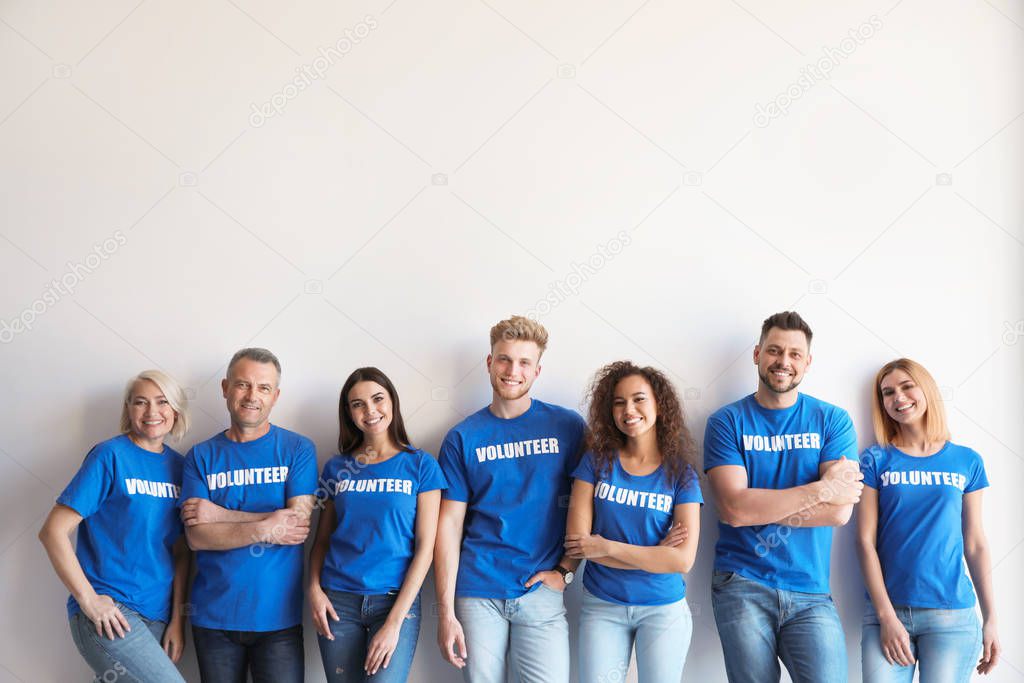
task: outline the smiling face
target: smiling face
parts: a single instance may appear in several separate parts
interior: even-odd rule
[[[879,390],[883,406],[887,415],[899,425],[908,425],[916,423],[924,419],[928,406],[925,394],[921,388],[907,372],[898,368],[883,377],[879,384]]]
[[[631,375],[622,379],[616,384],[612,400],[612,417],[617,428],[628,438],[637,438],[655,427],[657,419],[657,407],[653,390],[648,381],[641,375]]]
[[[517,340],[500,340],[493,345],[491,354],[487,358],[487,365],[492,387],[496,395],[504,400],[512,401],[526,396],[540,372],[540,350],[536,342]]]
[[[805,372],[811,362],[806,334],[799,330],[784,330],[777,328],[771,328],[760,345],[755,346],[753,358],[758,370],[761,386],[777,394],[784,394],[796,389],[802,380]]]
[[[228,370],[228,377],[222,380],[222,389],[233,424],[246,429],[259,428],[268,421],[271,410],[275,404],[280,392],[278,386],[279,376],[274,364],[264,363],[247,358],[241,358]]]
[[[386,433],[392,422],[392,401],[387,389],[374,381],[361,381],[354,384],[348,394],[347,403],[350,416],[356,427],[367,436]]]
[[[163,440],[173,427],[177,416],[169,402],[160,389],[152,380],[138,380],[134,384],[130,392],[127,403],[129,422],[131,433],[147,441]]]

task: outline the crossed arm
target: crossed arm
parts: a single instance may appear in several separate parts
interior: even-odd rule
[[[707,472],[717,503],[722,522],[734,527],[754,526],[772,523],[797,527],[841,526],[846,524],[852,515],[853,505],[859,500],[863,486],[858,462],[844,458],[823,463],[819,466],[819,480],[787,489],[749,488],[746,468],[736,465],[723,465],[714,467]]]
[[[565,547],[568,556],[578,560],[585,559],[607,566],[622,569],[639,569],[654,573],[684,573],[689,571],[694,564],[699,538],[699,517],[700,505],[696,503],[682,503],[674,506],[672,527],[664,539],[656,546],[644,546],[609,540],[592,533],[594,484],[578,479],[573,484],[568,517]]]
[[[189,498],[182,505],[181,514],[189,547],[195,550],[227,550],[259,543],[282,545],[301,545],[309,534],[310,519],[315,497],[311,495],[302,495],[289,498],[285,507],[271,512],[257,513],[226,509],[204,498]]]

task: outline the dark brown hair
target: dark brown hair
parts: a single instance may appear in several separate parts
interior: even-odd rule
[[[670,481],[674,482],[687,471],[687,464],[696,472],[696,446],[691,434],[685,423],[683,407],[672,384],[663,373],[652,367],[640,367],[629,361],[616,361],[605,366],[596,373],[588,392],[590,403],[588,415],[589,431],[587,448],[594,454],[595,472],[599,478],[610,476],[618,451],[626,445],[626,438],[613,421],[612,411],[615,389],[620,381],[631,376],[641,376],[649,383],[653,391],[657,414],[655,425],[657,444],[662,457],[662,465]]]
[[[759,345],[764,343],[765,337],[772,328],[777,328],[783,330],[797,330],[802,331],[806,336],[807,344],[809,348],[810,346],[813,334],[810,327],[798,313],[794,311],[783,311],[770,316],[763,321],[759,341]]]
[[[388,429],[389,438],[402,450],[412,450],[401,413],[398,393],[390,379],[377,367],[361,367],[350,373],[341,390],[339,401],[339,421],[340,429],[338,445],[340,454],[350,454],[362,445],[364,438],[363,432],[355,425],[348,408],[348,394],[356,383],[363,381],[370,381],[379,384],[387,391],[392,402],[392,419]]]

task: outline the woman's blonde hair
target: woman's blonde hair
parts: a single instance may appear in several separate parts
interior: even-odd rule
[[[170,436],[175,440],[179,440],[187,433],[190,423],[187,400],[184,390],[178,382],[167,374],[159,370],[146,370],[131,378],[125,386],[120,423],[120,429],[122,433],[127,434],[132,430],[129,415],[129,403],[131,399],[133,389],[137,382],[144,380],[152,381],[160,390],[176,414],[175,422],[170,431]]]
[[[892,419],[885,410],[881,390],[881,381],[896,369],[906,372],[922,391],[928,404],[924,417],[925,434],[928,442],[944,442],[950,439],[943,400],[934,378],[922,365],[910,359],[899,358],[884,365],[877,373],[874,385],[874,399],[872,403],[872,417],[875,436],[878,444],[884,446],[893,443],[899,432],[899,424]]]

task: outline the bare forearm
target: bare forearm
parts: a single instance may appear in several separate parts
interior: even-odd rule
[[[433,543],[417,545],[415,553],[404,578],[395,602],[390,611],[388,618],[395,623],[401,623],[408,613],[421,589],[422,585],[430,566],[432,559]]]
[[[435,586],[439,608],[443,611],[450,611],[454,609],[454,598],[460,551],[460,539],[456,530],[449,528],[449,525],[439,525],[434,553]]]
[[[560,560],[559,559],[558,565],[562,566],[570,571],[575,572],[582,561],[581,559],[575,559],[570,557],[564,554]]]
[[[865,585],[877,615],[881,618],[895,615],[895,611],[885,586],[884,577],[875,544],[862,540],[858,544],[858,553]]]
[[[95,595],[95,591],[85,575],[75,554],[70,538],[63,534],[51,532],[44,528],[39,537],[44,547],[58,577],[79,604]]]
[[[218,522],[198,525],[186,528],[186,534],[189,545],[193,550],[228,550],[243,547],[261,542],[266,535],[263,521],[255,522]]]
[[[184,616],[188,590],[187,585],[191,561],[191,553],[183,538],[176,545],[174,551],[174,565],[175,569],[172,587],[172,608],[171,619],[179,619]]]
[[[853,505],[845,505],[839,506],[823,502],[819,502],[792,515],[775,521],[776,524],[800,528],[825,527],[843,526],[848,522],[852,514]]]
[[[586,561],[591,562],[612,568],[628,570],[636,570],[640,568],[633,565],[613,558],[608,556],[602,556],[604,557],[591,558]]]
[[[320,582],[322,570],[327,550],[327,544],[322,542],[318,539],[313,545],[310,552],[308,574],[307,584],[310,589],[316,588],[320,588]]]
[[[972,581],[976,590],[983,618],[987,621],[993,620],[996,615],[993,581],[991,567],[991,555],[987,543],[981,543],[966,550],[965,556]]]
[[[245,523],[260,522],[266,519],[272,513],[268,512],[247,512],[239,510],[231,510],[225,509],[220,514],[217,521],[220,523]]]
[[[629,565],[634,568],[653,573],[682,573],[689,569],[682,549],[665,546],[642,546],[613,541],[610,544],[608,557]]]
[[[814,506],[821,502],[822,482],[816,481],[808,484],[786,489],[775,490],[771,489],[743,488],[731,491],[719,496],[720,513],[724,522],[735,527],[762,525],[777,522]]]

